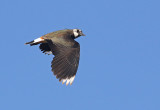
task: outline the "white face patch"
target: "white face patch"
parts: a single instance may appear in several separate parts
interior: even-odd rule
[[[73,33],[75,37],[78,37],[79,35],[80,34],[76,31],[79,29],[73,29]]]

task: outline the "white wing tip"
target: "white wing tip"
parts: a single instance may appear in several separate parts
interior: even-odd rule
[[[62,78],[62,83],[63,85],[66,81],[66,86],[70,83],[71,86],[75,78],[75,75],[73,76],[72,77],[68,79],[69,78],[63,79]]]

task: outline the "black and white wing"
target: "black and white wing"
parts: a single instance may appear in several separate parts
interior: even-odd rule
[[[57,79],[59,79],[60,82],[61,80],[63,85],[66,81],[66,85],[70,84],[68,83],[72,84],[73,82],[78,68],[80,55],[80,46],[78,42],[74,41],[74,45],[73,43],[72,41],[72,43],[73,45],[69,46],[64,45],[56,43],[54,43],[50,40],[48,41],[47,41],[50,47],[52,52],[55,56],[52,61],[51,64],[52,70]]]

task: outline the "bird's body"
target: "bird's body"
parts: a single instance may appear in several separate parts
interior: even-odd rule
[[[80,51],[80,47],[79,43],[74,40],[76,38],[80,36],[84,36],[84,35],[81,30],[77,29],[67,29],[65,30],[61,30],[46,34],[46,35],[41,36],[41,37],[34,40],[30,42],[25,43],[27,44],[34,45],[40,44],[40,46],[39,46],[42,52],[47,54],[51,54],[51,53],[55,56],[53,60],[52,61],[52,66],[51,64],[52,70],[53,72],[59,80],[60,81],[62,81],[62,83],[65,83],[65,81],[67,86],[69,83],[72,84],[76,74],[78,68],[79,62]]]

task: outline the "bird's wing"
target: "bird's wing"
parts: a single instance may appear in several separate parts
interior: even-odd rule
[[[52,61],[51,64],[52,70],[57,79],[60,79],[58,80],[63,82],[61,83],[65,83],[65,81],[67,86],[70,82],[71,85],[75,77],[78,67],[79,63],[80,51],[80,46],[78,42],[74,41],[74,44],[70,46],[62,45],[63,44],[54,43],[50,40],[49,42],[48,40],[48,43],[50,47],[52,52],[55,56]]]
[[[42,52],[49,55],[50,54],[52,54],[51,50],[48,43],[41,43],[39,47]]]

